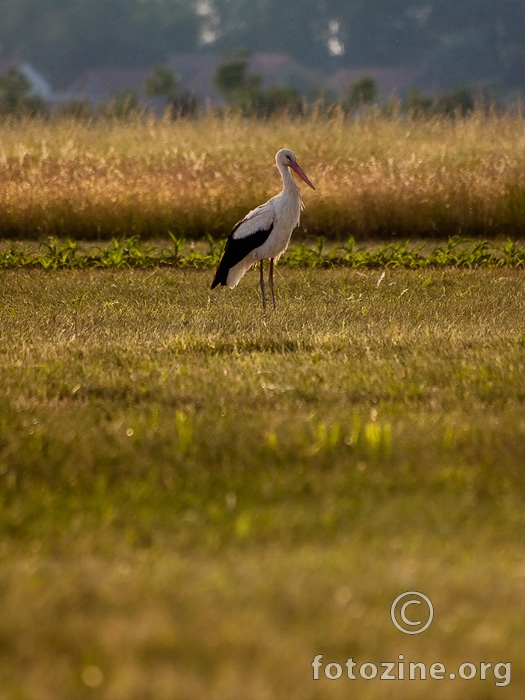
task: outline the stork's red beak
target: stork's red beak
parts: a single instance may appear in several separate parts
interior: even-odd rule
[[[308,184],[311,188],[315,190],[314,186],[297,162],[291,162],[290,166],[303,180],[306,184]]]

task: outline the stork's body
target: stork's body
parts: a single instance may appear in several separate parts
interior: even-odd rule
[[[287,149],[282,149],[276,155],[276,163],[283,181],[283,190],[262,205],[248,213],[246,217],[236,224],[228,239],[223,256],[219,264],[211,288],[220,284],[232,288],[238,284],[245,272],[260,261],[261,273],[260,280],[263,308],[266,304],[263,270],[263,260],[270,259],[269,285],[274,309],[275,303],[273,284],[273,264],[287,248],[294,228],[299,224],[302,203],[300,192],[289,170],[293,169],[310,187],[315,188],[297,163],[295,155]]]

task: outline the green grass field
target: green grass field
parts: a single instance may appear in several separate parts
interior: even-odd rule
[[[216,700],[432,698],[452,700],[522,699],[525,692],[523,633],[525,622],[525,279],[516,269],[316,269],[277,267],[277,311],[262,314],[256,273],[249,273],[237,290],[210,291],[211,272],[168,268],[46,271],[34,268],[0,272],[0,383],[0,698],[8,700],[187,700],[204,697]],[[486,679],[406,681],[312,679],[312,659],[320,653],[325,665],[352,657],[358,664],[406,661],[443,664],[455,672],[461,663],[512,663],[512,680],[498,688],[491,670]],[[393,598],[409,589],[423,592],[434,602],[435,620],[422,635],[402,635],[389,620]]]

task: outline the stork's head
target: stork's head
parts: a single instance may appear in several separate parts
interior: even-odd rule
[[[276,155],[276,162],[278,167],[282,166],[289,167],[301,177],[305,183],[309,185],[312,189],[316,189],[297,162],[295,154],[290,149],[280,149]]]

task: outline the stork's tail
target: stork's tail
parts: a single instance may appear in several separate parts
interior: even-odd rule
[[[224,257],[223,257],[216,271],[214,279],[211,285],[211,289],[214,289],[217,285],[227,286],[227,280],[230,267]]]
[[[223,258],[217,269],[211,288],[212,289],[219,285],[226,286],[230,288],[235,288],[245,273],[255,263],[252,261],[242,260],[238,263],[230,267],[227,261],[224,265],[224,260]]]
[[[273,221],[270,225],[268,229],[255,231],[249,235],[243,236],[238,238],[234,238],[235,233],[246,219],[236,225],[229,237],[221,260],[219,264],[211,287],[212,289],[220,284],[232,288],[236,286],[247,270],[251,268],[256,261],[261,258],[253,252],[265,243],[273,229]]]

